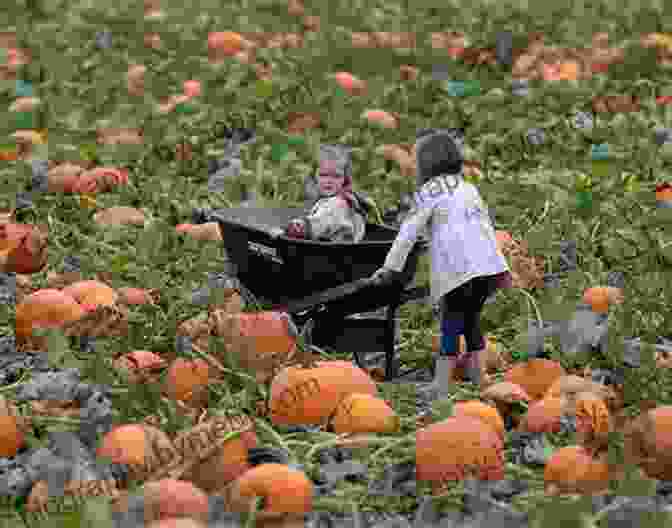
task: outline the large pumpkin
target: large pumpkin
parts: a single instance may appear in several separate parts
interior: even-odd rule
[[[505,432],[505,425],[503,420],[496,407],[488,405],[478,400],[471,400],[456,403],[453,409],[454,416],[467,416],[479,419],[490,425],[503,439]]]
[[[30,337],[35,329],[47,329],[58,328],[81,319],[86,313],[85,309],[71,296],[61,291],[54,289],[43,289],[26,296],[16,308],[16,319],[15,326],[17,338],[21,339]]]
[[[368,373],[347,361],[317,361],[315,368],[303,368],[296,366],[291,366],[284,369],[272,380],[270,399],[270,417],[275,425],[322,425],[334,412],[347,395],[356,393],[377,396],[377,385]]]
[[[504,478],[504,445],[502,439],[494,428],[482,420],[464,415],[458,415],[418,430],[416,434],[416,464],[418,480],[441,484],[447,481],[459,481],[471,476],[484,480],[500,480]]]
[[[518,385],[523,388],[528,395],[534,400],[541,399],[556,379],[566,374],[565,370],[558,362],[551,360],[539,358],[535,358],[512,366],[504,375],[504,380]]]

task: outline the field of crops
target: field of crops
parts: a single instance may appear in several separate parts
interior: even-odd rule
[[[9,0],[0,7],[0,300],[0,526],[230,527],[247,525],[268,528],[438,526],[452,527],[663,526],[672,522],[672,319],[670,312],[672,247],[672,10],[661,1],[488,2],[250,0],[146,1]],[[419,369],[415,376],[385,381],[381,366],[356,367],[351,350],[314,347],[306,333],[253,298],[231,275],[221,231],[210,213],[243,205],[269,209],[302,206],[315,173],[319,144],[342,143],[352,147],[354,186],[376,204],[369,220],[398,228],[416,184],[413,144],[419,128],[464,128],[466,178],[477,185],[493,216],[498,242],[513,272],[514,288],[499,290],[483,311],[483,326],[488,338],[487,384],[455,383],[449,400],[433,401],[428,390],[440,323],[429,301],[400,306],[397,350],[402,369]],[[423,286],[429,278],[429,258],[422,255],[414,283]]]

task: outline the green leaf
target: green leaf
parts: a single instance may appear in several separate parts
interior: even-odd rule
[[[273,91],[274,86],[272,82],[264,79],[259,79],[261,80],[256,81],[254,90],[257,97],[262,98],[267,98],[273,95]]]
[[[271,153],[271,159],[277,162],[281,161],[288,155],[289,151],[289,146],[285,144],[281,143],[276,143],[272,146]]]

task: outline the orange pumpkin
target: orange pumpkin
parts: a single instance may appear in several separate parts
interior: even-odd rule
[[[458,415],[418,430],[416,434],[416,464],[418,480],[441,484],[448,481],[458,481],[470,476],[483,480],[500,480],[504,478],[504,447],[502,439],[493,428],[482,420],[464,415]]]
[[[25,436],[19,425],[16,417],[8,413],[0,415],[0,456],[6,458],[14,457],[25,444]]]
[[[208,363],[201,359],[189,360],[178,358],[171,365],[168,371],[165,381],[165,390],[169,397],[179,401],[189,401],[196,396],[200,396],[207,387],[210,377],[210,369]]]
[[[275,425],[322,425],[347,395],[355,393],[376,396],[378,391],[376,383],[368,373],[347,361],[317,361],[315,368],[302,368],[294,365],[283,369],[272,381],[270,395],[270,418]]]
[[[558,378],[566,374],[564,369],[558,362],[548,359],[536,358],[512,366],[504,375],[504,380],[519,385],[534,400],[541,399],[553,383]]]
[[[106,306],[113,306],[117,301],[119,296],[115,290],[106,284],[96,280],[86,280],[76,282],[62,289],[65,294],[69,295],[82,305],[87,305],[91,307]]]
[[[245,41],[239,33],[229,31],[223,32],[213,32],[208,35],[208,46],[210,51],[216,54],[222,54],[226,56],[233,56],[242,51],[245,47]]]
[[[178,518],[191,518],[207,520],[209,505],[208,495],[190,482],[173,479],[162,479],[160,480],[146,483],[143,487],[143,493],[146,512],[155,519],[145,519],[145,522]]]
[[[179,455],[172,442],[164,432],[157,428],[144,424],[126,424],[115,427],[105,435],[96,451],[97,456],[109,458],[113,463],[128,465],[134,475],[142,477],[151,472],[158,466],[164,466],[178,460]]]
[[[583,302],[591,307],[594,312],[601,313],[607,313],[611,305],[616,304],[620,304],[623,300],[622,290],[620,288],[601,286],[587,288],[583,295]]]
[[[60,328],[70,323],[80,320],[86,313],[85,309],[71,296],[61,291],[53,289],[43,289],[26,296],[16,308],[15,330],[17,338],[26,338],[32,335],[34,329],[45,329]]]
[[[453,409],[454,416],[467,416],[480,419],[493,428],[503,440],[505,432],[504,421],[496,408],[477,400],[470,400],[456,403]]]
[[[338,434],[349,433],[392,433],[398,430],[400,425],[399,418],[392,408],[383,399],[367,394],[350,394],[344,398],[338,406],[330,422],[334,432]]]
[[[47,263],[48,254],[47,249],[48,236],[44,229],[31,225],[5,222],[0,224],[0,263],[5,272],[25,274],[31,274],[41,271]]]
[[[561,419],[567,411],[567,402],[564,398],[556,397],[547,397],[533,403],[529,408],[521,423],[521,429],[528,432],[535,433],[558,433],[561,429]]]
[[[607,490],[612,473],[605,459],[593,457],[588,449],[582,446],[569,446],[556,450],[547,461],[544,472],[545,492],[550,495],[575,493],[582,494],[598,493]]]
[[[262,464],[249,470],[234,481],[232,488],[232,510],[240,512],[245,512],[249,511],[251,503],[256,497],[264,498],[264,505],[260,512],[270,514],[286,514],[303,515],[312,512],[313,496],[313,484],[304,472],[289,467],[283,464]]]
[[[217,492],[250,469],[249,456],[249,450],[258,446],[258,439],[254,431],[249,430],[242,432],[237,436],[228,440],[211,456],[194,466],[184,474],[182,478],[194,483],[200,488],[209,493]],[[199,428],[209,428],[209,423],[205,422],[184,433],[192,438],[199,432]],[[186,442],[181,442],[179,435],[175,441],[176,445],[193,445]]]
[[[114,366],[118,369],[126,374],[131,382],[141,382],[146,380],[148,375],[155,371],[162,369],[165,365],[165,360],[159,356],[151,352],[143,350],[137,350],[123,355],[114,361]]]

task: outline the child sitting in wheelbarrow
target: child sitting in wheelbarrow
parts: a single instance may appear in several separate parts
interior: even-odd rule
[[[352,190],[352,162],[349,149],[339,145],[321,145],[318,184],[318,199],[305,217],[294,219],[287,225],[286,232],[287,237],[336,242],[360,242],[364,237],[369,203]]]
[[[494,229],[486,207],[476,187],[463,179],[463,132],[457,129],[430,129],[419,133],[416,139],[415,150],[419,190],[414,195],[413,206],[387,256],[384,265],[371,278],[376,283],[384,283],[403,270],[406,259],[420,234],[425,232],[431,240],[431,296],[434,303],[440,303],[442,336],[439,356],[436,363],[434,386],[441,396],[447,395],[457,365],[463,366],[467,379],[479,385],[482,381],[485,340],[481,332],[479,321],[484,302],[499,287],[510,286],[510,273],[505,257],[498,251]],[[467,351],[458,358],[459,334],[465,337]]]

